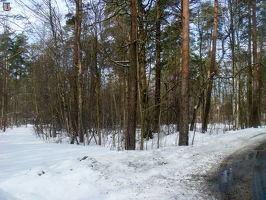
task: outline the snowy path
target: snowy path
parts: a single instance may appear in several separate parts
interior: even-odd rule
[[[149,199],[153,200],[160,199],[216,199],[211,195],[210,191],[206,191],[201,187],[206,176],[210,171],[215,169],[222,161],[225,157],[242,148],[252,148],[265,139],[266,135],[266,129],[249,129],[217,135],[201,134],[197,132],[194,146],[181,147],[170,145],[161,149],[142,151],[128,151],[116,152],[104,147],[70,145],[45,143],[39,140],[31,133],[31,128],[16,128],[5,133],[0,133],[0,200],[62,200],[100,200]],[[177,135],[167,137],[167,144],[174,144]]]

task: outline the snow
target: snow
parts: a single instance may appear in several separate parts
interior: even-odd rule
[[[211,193],[207,194],[201,187],[204,182],[204,178],[213,170],[217,168],[224,158],[240,149],[258,144],[264,140],[266,132],[264,128],[253,129],[253,128],[216,134],[203,134],[196,132],[193,146],[175,146],[177,134],[170,135],[164,138],[164,146],[159,149],[154,148],[149,150],[141,151],[110,151],[110,147],[91,146],[87,146],[64,144],[48,143],[36,138],[30,126],[11,129],[4,133],[0,131],[0,200],[102,200],[165,199],[177,199],[181,200],[194,199],[215,199],[211,195]],[[190,132],[190,139],[192,139],[193,132]]]

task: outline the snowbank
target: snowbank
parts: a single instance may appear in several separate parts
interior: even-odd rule
[[[3,200],[83,200],[98,200],[161,199],[214,199],[211,193],[204,190],[204,181],[209,172],[217,168],[224,158],[242,148],[252,146],[261,142],[265,138],[266,132],[264,128],[256,129],[248,129],[237,131],[229,131],[224,134],[206,134],[196,133],[193,146],[183,147],[175,146],[176,134],[167,136],[167,142],[168,146],[158,149],[143,151],[111,151],[105,147],[46,143],[38,139],[33,135],[30,127],[13,128],[5,133],[0,133],[0,199]]]

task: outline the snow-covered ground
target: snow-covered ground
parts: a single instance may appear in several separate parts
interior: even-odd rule
[[[195,138],[194,145],[186,147],[174,145],[177,135],[168,136],[165,140],[166,145],[159,149],[155,149],[142,151],[110,151],[111,148],[95,146],[83,146],[64,144],[47,143],[35,137],[30,126],[26,127],[15,128],[4,133],[0,132],[0,200],[105,200],[123,200],[138,199],[161,200],[176,199],[180,200],[197,199],[216,199],[211,195],[211,191],[207,193],[202,188],[204,182],[204,178],[221,163],[224,158],[238,150],[244,148],[258,144],[264,140],[266,135],[266,129],[262,128],[256,129],[248,129],[237,131],[229,131],[219,134],[207,134],[196,133]],[[192,132],[190,138],[192,139]]]

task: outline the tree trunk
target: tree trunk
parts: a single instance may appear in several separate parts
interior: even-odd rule
[[[231,0],[228,0],[228,2],[230,13],[230,32],[231,36],[230,39],[232,58],[233,77],[233,88],[232,101],[233,119],[233,130],[237,130],[238,129],[239,117],[239,112],[238,93],[238,80],[236,64],[235,47],[235,39],[236,41],[235,34],[235,27],[236,25],[234,21],[234,15],[233,6]]]
[[[100,83],[101,79],[100,74],[100,68],[99,70],[96,64],[96,113],[97,125],[98,141],[98,145],[101,145],[102,143],[101,129],[100,125],[101,127],[100,111]]]
[[[202,95],[198,98],[198,102],[196,106],[194,107],[193,112],[193,113],[190,126],[190,131],[193,131],[194,130],[197,116],[197,112],[200,107],[202,96],[204,94],[200,94]]]
[[[254,128],[258,128],[259,125],[260,127],[260,73],[258,60],[257,51],[257,29],[256,10],[256,0],[253,0],[252,3],[252,21],[253,29],[252,33],[253,39],[253,64],[254,68],[253,81],[253,101],[252,120],[252,125]]]
[[[248,127],[251,127],[252,125],[251,118],[252,120],[252,103],[253,99],[252,90],[252,51],[251,47],[252,35],[252,28],[251,17],[252,19],[251,12],[251,3],[252,2],[248,1],[248,87],[248,114],[247,112],[248,120]]]
[[[128,109],[128,113],[127,126],[125,142],[125,146],[126,150],[135,150],[135,142],[136,124],[136,120],[137,98],[137,65],[138,67],[137,58],[137,17],[136,0],[131,0],[131,35],[130,42],[131,40],[129,53],[130,61],[129,71],[128,74],[129,82]]]
[[[214,25],[213,36],[212,49],[211,60],[210,65],[208,71],[208,80],[206,96],[206,101],[203,119],[202,130],[203,133],[207,131],[207,127],[209,119],[209,115],[211,106],[211,97],[213,82],[213,78],[215,74],[215,69],[216,61],[215,56],[216,58],[216,44],[217,36],[218,18],[218,0],[215,0],[214,5]]]
[[[97,54],[98,56],[98,33],[97,28],[96,21],[95,21],[95,39],[94,44],[95,42],[94,51],[94,64],[96,76],[96,115],[97,127],[98,141],[98,145],[101,145],[102,143],[101,129],[100,124],[101,124],[100,113],[100,88],[101,84],[100,69],[97,63],[98,63]],[[95,14],[95,20],[96,20],[96,16]]]
[[[181,49],[181,53],[182,61],[181,59],[180,80],[180,98],[179,100],[180,104],[180,108],[179,129],[179,146],[184,145],[188,145],[189,140],[188,136],[189,130],[188,132],[189,120],[189,0],[183,0],[182,3],[182,31],[181,36],[182,40]]]
[[[152,137],[150,129],[150,117],[148,108],[149,106],[148,90],[146,72],[146,53],[147,35],[145,25],[145,14],[144,5],[143,5],[141,0],[138,0],[138,5],[139,27],[139,56],[138,63],[139,61],[138,70],[138,86],[140,115],[141,125],[141,135],[140,150],[144,150],[144,138],[148,139]]]
[[[73,60],[74,76],[74,85],[73,89],[74,99],[73,105],[74,104],[72,112],[73,116],[74,119],[72,120],[73,126],[74,137],[79,136],[79,140],[82,144],[84,141],[84,135],[82,125],[82,64],[81,45],[80,40],[81,36],[82,6],[82,0],[75,0],[76,6],[75,22],[74,37],[74,56]]]
[[[161,99],[161,29],[161,0],[157,0],[156,9],[156,56],[155,77],[155,104],[154,113],[153,132],[159,132],[160,125],[159,122],[160,115]]]
[[[7,127],[7,106],[8,82],[8,77],[7,64],[4,60],[5,66],[6,67],[2,68],[2,80],[1,103],[1,123],[0,125],[3,132],[5,132]]]

